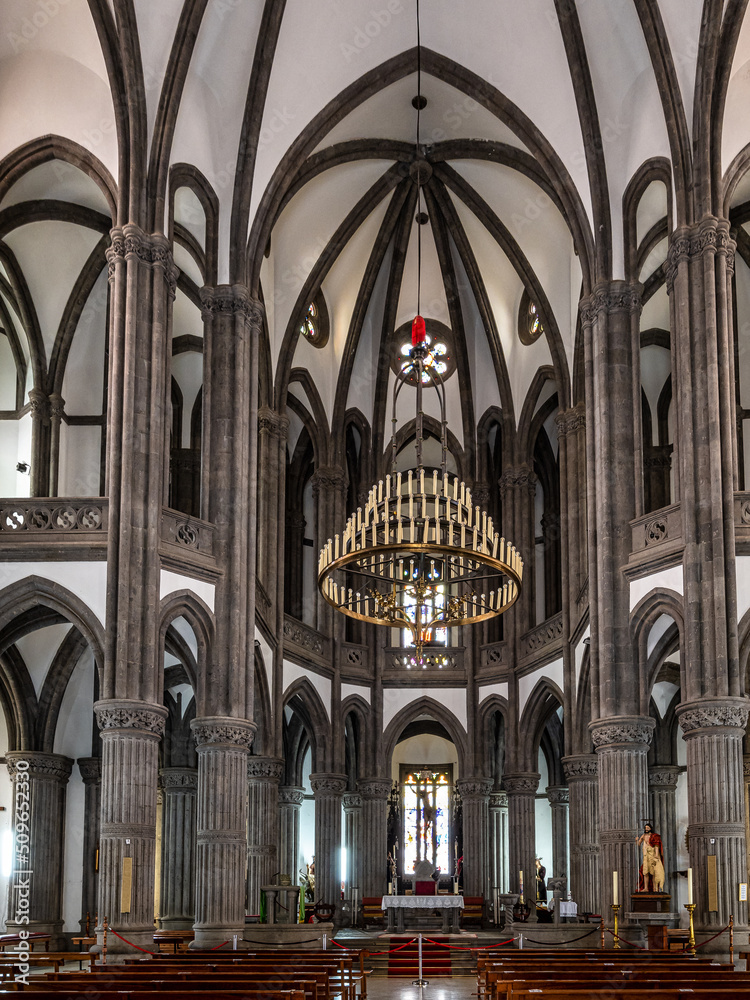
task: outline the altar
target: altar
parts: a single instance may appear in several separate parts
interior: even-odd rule
[[[441,911],[444,933],[454,932],[458,933],[460,929],[460,912],[464,907],[464,900],[462,895],[419,895],[399,896],[387,895],[382,898],[382,908],[386,913],[388,932],[403,933],[405,924],[405,914],[407,910],[420,910]]]

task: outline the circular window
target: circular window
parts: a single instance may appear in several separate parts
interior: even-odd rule
[[[427,335],[426,340],[429,349],[424,361],[422,380],[423,385],[431,385],[437,382],[444,381],[451,376],[456,369],[455,353],[451,331],[438,321],[426,320]],[[412,385],[416,384],[416,373],[413,369],[411,334],[411,323],[400,326],[395,335],[391,366],[395,374],[405,373],[407,382]],[[437,375],[435,380],[432,375],[433,371]]]
[[[529,297],[528,292],[524,291],[519,308],[518,330],[519,338],[523,344],[527,346],[533,344],[545,333],[536,303]]]

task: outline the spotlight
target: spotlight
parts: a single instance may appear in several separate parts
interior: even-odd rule
[[[17,463],[16,467],[16,471],[22,474],[30,474],[30,467],[29,463],[21,461]]]

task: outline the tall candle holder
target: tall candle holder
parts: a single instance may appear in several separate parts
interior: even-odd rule
[[[689,914],[689,928],[688,953],[694,958],[696,954],[694,928],[694,911],[696,907],[696,903],[689,903],[684,905]]]
[[[613,947],[616,949],[620,949],[621,947],[619,939],[619,933],[618,916],[620,908],[620,904],[612,903],[611,907],[614,917],[614,943]]]

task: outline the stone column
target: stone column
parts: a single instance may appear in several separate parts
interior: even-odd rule
[[[160,928],[174,930],[192,928],[195,918],[195,871],[197,826],[196,821],[196,802],[198,779],[197,768],[171,767],[160,770],[162,793],[162,842]]]
[[[579,912],[600,912],[599,856],[598,828],[599,824],[598,785],[598,758],[593,754],[565,756],[562,761],[569,792],[569,816],[571,849],[569,890],[578,904]]]
[[[362,849],[363,867],[361,892],[363,897],[381,896],[385,893],[388,879],[387,862],[387,833],[388,803],[391,787],[390,779],[373,777],[361,779],[358,783],[358,789],[362,797]]]
[[[36,751],[8,752],[6,759],[13,788],[13,825],[15,833],[15,851],[13,859],[7,928],[11,934],[21,928],[50,934],[52,951],[64,948],[62,902],[62,883],[65,837],[65,795],[73,761],[64,756]],[[29,915],[28,924],[18,922],[18,915]],[[16,891],[15,886],[23,887],[25,882],[29,893]],[[24,898],[28,899],[28,909],[24,909]]]
[[[34,387],[28,392],[31,417],[30,491],[30,497],[43,497],[49,495],[49,469],[50,409],[48,396],[42,389]]]
[[[159,705],[120,701],[99,701],[94,705],[102,741],[101,826],[100,830],[98,932],[101,936],[102,920],[107,917],[110,926],[136,945],[151,948],[153,943],[158,766],[158,744],[164,732],[166,709]],[[133,951],[126,943],[110,935],[107,948],[115,953]],[[121,891],[128,864],[132,867],[132,887],[129,897]]]
[[[195,735],[198,763],[196,914],[194,948],[199,949],[213,947],[244,932],[244,915],[247,844],[247,761],[255,728],[249,722],[233,718],[197,718],[190,723]]]
[[[258,913],[260,904],[260,890],[263,885],[270,885],[274,875],[281,870],[278,851],[279,837],[279,783],[283,774],[284,762],[278,759],[260,756],[249,756],[247,763],[248,801],[247,876],[247,905],[249,913]]]
[[[343,519],[346,496],[346,476],[343,470],[335,467],[318,467],[311,479],[317,519],[315,539],[316,553],[328,537],[333,537]],[[317,612],[316,626],[320,631],[332,633],[333,611],[316,588]]]
[[[345,774],[321,772],[310,774],[310,781],[315,800],[315,902],[333,903],[338,907],[340,903],[342,827],[341,820],[341,800],[346,787],[348,778]]]
[[[570,886],[569,857],[569,790],[567,786],[548,786],[546,790],[548,800],[550,804],[553,850],[552,863],[550,877],[564,876]]]
[[[81,918],[80,923],[81,933],[85,934],[88,922],[89,932],[96,928],[98,877],[97,866],[97,855],[100,837],[101,785],[101,757],[91,757],[79,758],[77,762],[85,788],[83,827],[83,854]]]
[[[65,399],[58,393],[51,393],[49,397],[49,418],[50,422],[49,491],[50,496],[58,496],[59,478],[60,429],[64,413]]]
[[[695,918],[697,927],[716,930],[726,925],[730,914],[734,914],[736,927],[747,925],[747,903],[738,901],[738,884],[747,881],[747,863],[743,806],[743,775],[742,740],[747,722],[748,710],[744,699],[705,699],[698,703],[681,705],[677,709],[678,721],[683,731],[687,752],[687,765],[690,862],[694,872]],[[718,908],[708,910],[707,857],[716,855]]]
[[[675,765],[657,765],[649,768],[650,812],[653,828],[662,838],[665,862],[665,880],[664,891],[676,896],[674,883],[671,873],[676,869],[677,853],[677,828],[675,802],[676,787],[682,768]],[[671,908],[676,909],[676,897]]]
[[[536,851],[535,826],[535,798],[540,778],[539,772],[519,772],[514,774],[506,773],[503,778],[508,800],[509,870],[509,879],[510,887],[513,892],[519,891],[519,872],[523,871],[524,893],[524,901],[531,906],[530,920],[535,923],[536,873],[535,863]]]
[[[359,899],[361,902],[362,894],[361,872],[362,864],[362,796],[358,793],[348,792],[343,795],[343,803],[345,827],[346,865],[345,890],[346,898],[351,900],[353,887],[357,886]],[[356,920],[356,914],[352,913],[352,919]]]
[[[507,840],[508,808],[507,792],[502,791],[492,791],[489,800],[490,856],[491,890],[497,887],[501,893],[506,892],[508,883],[508,844]]]
[[[750,871],[750,754],[743,754],[743,761],[744,783],[744,816],[746,845],[748,856],[747,863],[748,871]]]
[[[622,717],[590,724],[592,739],[598,755],[599,773],[599,840],[601,847],[601,914],[609,914],[612,901],[612,871],[619,872],[621,898],[625,901],[638,889],[638,874],[640,862],[636,839],[643,831],[643,822],[647,815],[648,794],[647,754],[655,723],[650,717]]]
[[[464,894],[471,896],[484,896],[485,900],[491,899],[491,886],[489,880],[489,798],[492,785],[492,780],[477,778],[457,779],[456,785],[463,803],[463,850]]]
[[[304,800],[304,791],[301,787],[289,786],[281,786],[278,791],[280,816],[279,857],[280,868],[282,872],[290,874],[294,885],[299,883],[299,824],[300,808]]]
[[[264,526],[258,537],[258,568],[261,579],[269,597],[274,604],[277,577],[281,570],[279,559],[280,548],[278,542],[279,536],[278,513],[280,493],[283,487],[284,467],[281,463],[281,445],[286,439],[289,419],[264,406],[259,408],[258,419],[259,453],[259,474],[264,487],[259,496],[258,522]]]
[[[537,478],[534,472],[525,464],[515,468],[507,469],[498,481],[502,502],[503,530],[506,537],[512,538],[524,561],[523,585],[512,619],[517,639],[536,623],[535,594],[535,563],[534,508]]]

